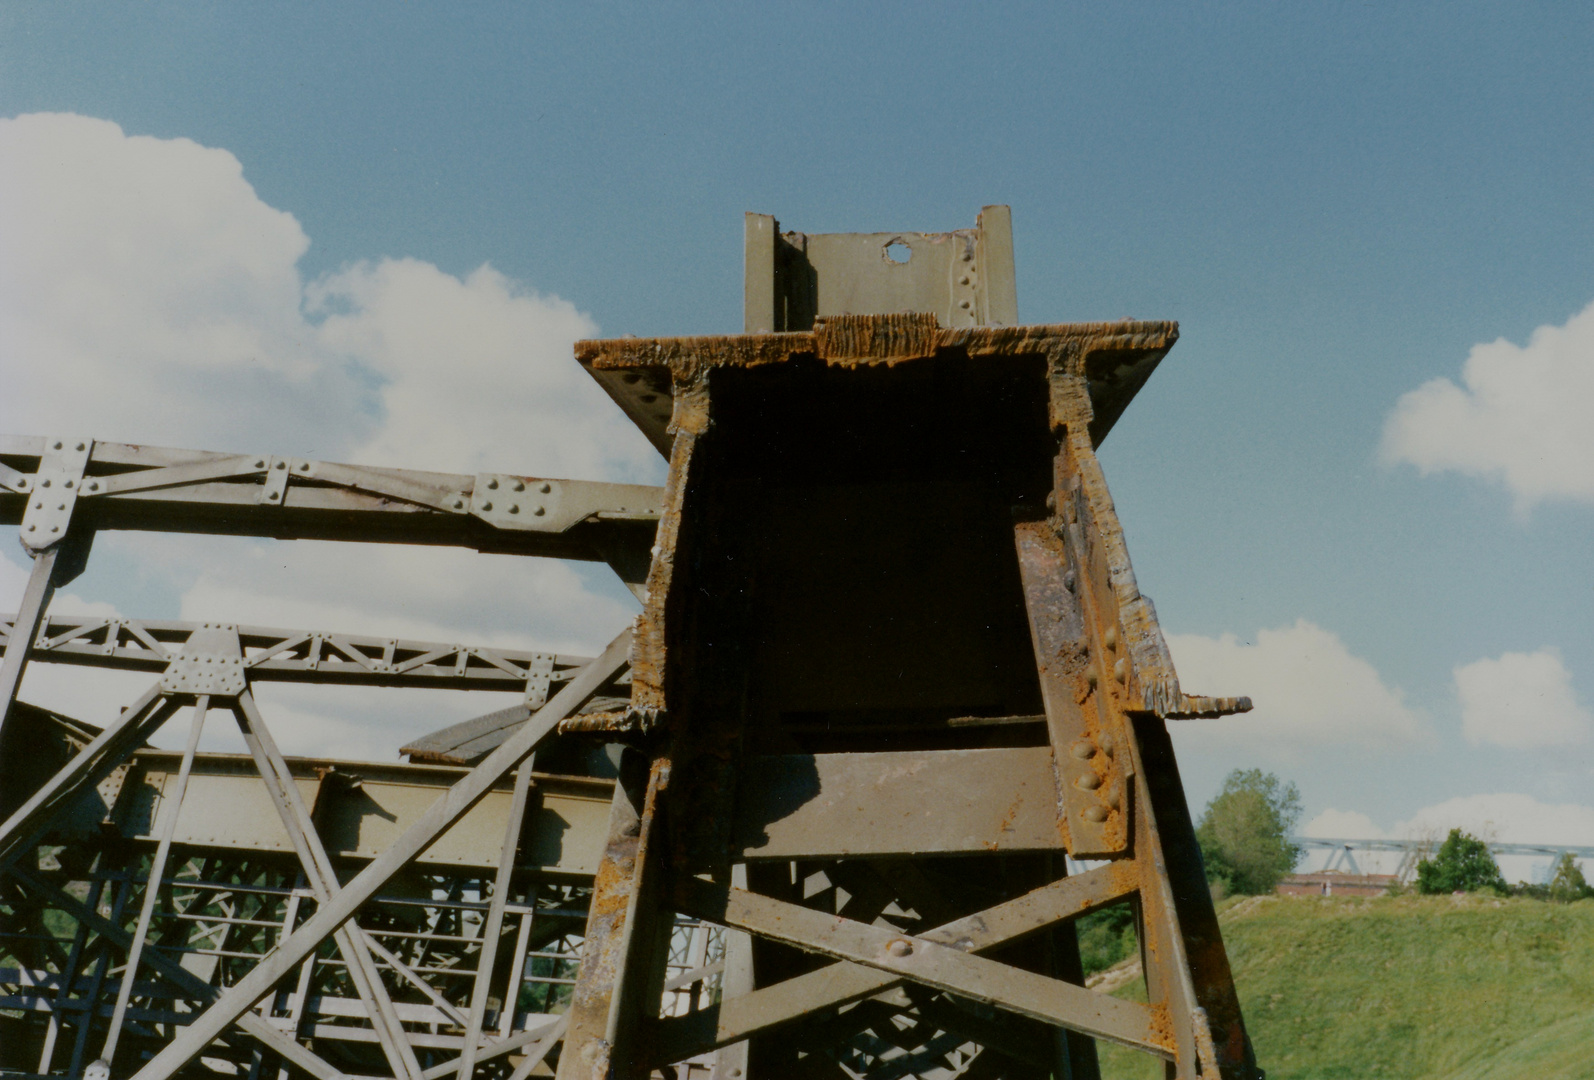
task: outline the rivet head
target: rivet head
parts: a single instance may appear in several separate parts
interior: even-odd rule
[[[899,938],[890,942],[887,947],[887,951],[891,956],[899,958],[905,957],[911,955],[913,951],[913,944],[909,941]]]
[[[78,451],[82,451],[86,449],[86,444],[82,442],[76,443],[75,449]]]
[[[966,285],[970,284],[970,275],[964,274],[959,278],[959,283],[966,286]]]
[[[279,498],[279,492],[273,491],[269,493],[268,499],[272,501],[277,501]]]
[[[66,509],[66,505],[63,501],[63,503],[59,503],[57,507],[58,511],[63,511]]]
[[[1119,642],[1119,635],[1116,627],[1112,626],[1107,629],[1103,637],[1104,643],[1108,649],[1116,649]]]
[[[490,479],[487,484],[488,489],[497,489],[499,485],[497,479]]]
[[[546,494],[551,492],[551,485],[547,483],[542,483],[539,488],[540,492]]]
[[[60,440],[53,443],[53,449],[59,450],[63,448],[63,444]]]
[[[493,504],[489,501],[482,504],[482,508],[484,512],[490,512],[493,508]]]
[[[536,506],[533,512],[534,516],[543,516],[546,512],[544,507],[540,506]]]
[[[1082,775],[1075,780],[1075,786],[1083,790],[1089,791],[1093,791],[1099,788],[1102,783],[1102,779],[1093,772]]]
[[[1064,584],[1067,590],[1071,593],[1075,591],[1077,580],[1075,572],[1071,570],[1065,572],[1064,577]]]
[[[1098,824],[1104,822],[1107,818],[1109,813],[1106,807],[1099,805],[1092,805],[1085,808],[1081,813],[1081,817],[1087,821]]]
[[[1071,745],[1071,753],[1076,759],[1087,760],[1095,755],[1096,747],[1089,740],[1080,740]]]
[[[38,525],[34,524],[29,524],[27,531],[32,532],[36,531]]]
[[[517,480],[513,483],[512,487],[514,491],[519,492],[524,491],[525,486],[522,481]]]
[[[964,299],[966,300],[960,301],[959,306],[963,309],[968,310],[971,306],[971,301]]]
[[[64,482],[64,487],[69,489],[73,487],[73,481],[69,479]]]
[[[520,512],[520,508],[518,504],[511,504],[508,509],[510,514],[517,514]]]
[[[308,472],[310,469],[310,463],[304,462],[299,465],[299,470],[303,472]]]
[[[264,468],[266,463],[262,458],[261,460],[257,460],[254,464],[254,468]]]
[[[60,530],[59,526],[52,526],[50,531],[53,533],[58,533]]]
[[[1088,685],[1093,688],[1098,685],[1099,677],[1097,670],[1093,665],[1085,671],[1085,678]]]
[[[99,491],[99,485],[97,481],[90,483],[89,488],[92,491]]]
[[[286,468],[286,463],[282,461],[278,461],[275,466],[276,469],[281,470]]]
[[[464,507],[464,503],[462,499],[455,499],[452,506],[456,509],[461,509]]]
[[[42,486],[47,488],[51,486],[52,482],[49,478],[42,481]]]
[[[1127,659],[1120,658],[1114,665],[1113,672],[1114,678],[1121,684],[1127,682],[1128,670]]]
[[[1099,741],[1099,745],[1103,753],[1110,757],[1113,755],[1115,748],[1115,743],[1111,735],[1107,733],[1103,733],[1100,737]]]

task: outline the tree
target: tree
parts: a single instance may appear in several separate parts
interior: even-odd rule
[[[1428,894],[1476,891],[1487,888],[1503,892],[1506,886],[1499,869],[1485,842],[1458,829],[1452,829],[1433,857],[1419,862],[1417,869],[1417,884],[1419,893]]]
[[[1571,852],[1564,852],[1557,864],[1555,873],[1550,883],[1548,893],[1551,900],[1563,902],[1570,902],[1594,895],[1594,887],[1589,886],[1581,869]]]
[[[1272,892],[1282,877],[1293,869],[1302,851],[1288,839],[1301,817],[1300,795],[1294,783],[1283,784],[1276,776],[1256,769],[1231,771],[1218,795],[1208,804],[1196,831],[1209,881],[1219,883],[1230,892],[1255,895]]]

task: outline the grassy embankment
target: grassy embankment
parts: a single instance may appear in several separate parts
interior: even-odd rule
[[[1594,898],[1569,905],[1470,894],[1462,897],[1316,898],[1253,898],[1220,904],[1220,917],[1249,1031],[1268,1080],[1319,1080],[1372,1077],[1383,1080],[1565,1080],[1594,1078]],[[1144,1055],[1103,1047],[1104,1080],[1148,1080],[1162,1076],[1159,1064]],[[1118,992],[1144,1000],[1143,983],[1137,979]]]

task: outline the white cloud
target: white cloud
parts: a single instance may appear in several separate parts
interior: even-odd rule
[[[1181,735],[1192,741],[1231,745],[1292,757],[1310,748],[1334,745],[1357,749],[1409,746],[1430,737],[1425,716],[1406,704],[1401,690],[1388,686],[1371,663],[1351,654],[1337,635],[1302,618],[1292,626],[1260,631],[1254,644],[1242,642],[1232,633],[1213,638],[1197,635],[1170,635],[1168,641],[1182,684],[1188,692],[1222,696],[1250,695],[1256,708],[1250,713],[1180,727]]]
[[[595,335],[598,327],[566,301],[529,292],[485,265],[461,281],[422,261],[390,260],[356,265],[313,284],[307,291],[311,312],[324,315],[318,338],[330,350],[353,357],[382,380],[378,393],[384,422],[355,452],[359,462],[402,467],[470,471],[516,471],[585,478],[658,479],[658,455],[572,358],[572,342]]]
[[[224,620],[269,626],[388,635],[435,641],[596,654],[626,625],[638,607],[618,586],[609,596],[592,590],[572,565],[552,560],[481,554],[463,550],[316,542],[268,545],[234,541],[222,543],[181,598],[180,618],[192,621]]]
[[[1532,843],[1594,846],[1594,806],[1575,804],[1545,804],[1526,794],[1496,793],[1458,797],[1421,809],[1408,820],[1398,823],[1391,831],[1391,835],[1408,838],[1443,838],[1451,828],[1459,828],[1487,840],[1508,843]]]
[[[82,433],[98,438],[244,452],[280,452],[440,470],[494,469],[593,479],[655,479],[662,473],[657,455],[575,363],[570,345],[597,327],[565,300],[538,295],[485,265],[462,280],[412,258],[360,263],[307,285],[296,266],[310,242],[293,216],[261,202],[233,154],[189,141],[125,135],[114,123],[68,114],[36,114],[0,120],[0,368],[7,373],[7,392],[0,401],[0,431]]]
[[[1366,814],[1354,811],[1345,811],[1331,808],[1319,814],[1301,828],[1300,835],[1308,837],[1357,839],[1383,839],[1388,835]]]
[[[1462,714],[1463,735],[1472,745],[1491,744],[1514,748],[1533,748],[1572,745],[1586,742],[1594,732],[1594,714],[1578,702],[1560,654],[1551,648],[1529,654],[1508,652],[1496,659],[1484,659],[1454,668],[1453,674]]]
[[[300,312],[302,289],[296,263],[310,243],[294,218],[259,201],[233,154],[190,142],[125,135],[116,124],[74,115],[40,114],[0,120],[0,359],[9,385],[0,406],[0,430],[27,433],[82,433],[100,438],[245,451],[286,441],[305,452],[312,443],[340,451],[375,423],[346,367],[322,352]]]
[[[1386,462],[1414,464],[1423,475],[1447,471],[1500,481],[1513,493],[1520,509],[1553,498],[1594,503],[1594,425],[1587,419],[1594,410],[1594,307],[1593,303],[1562,326],[1537,327],[1524,348],[1502,339],[1473,347],[1463,367],[1460,386],[1448,378],[1434,379],[1401,397],[1385,424],[1382,452]]]
[[[128,136],[113,122],[66,114],[38,114],[0,120],[0,432],[84,434],[103,439],[242,452],[281,453],[442,471],[516,471],[539,475],[648,482],[662,479],[662,460],[572,359],[571,344],[598,328],[569,302],[534,292],[486,265],[461,279],[412,258],[362,262],[306,283],[297,265],[311,242],[292,215],[262,203],[233,154],[186,140]],[[593,653],[624,625],[635,606],[618,588],[606,590],[567,563],[385,545],[287,543],[145,534],[114,537],[98,546],[150,596],[152,580],[184,617]],[[312,695],[315,688],[270,689],[301,747],[284,740],[286,752],[364,753],[387,758],[417,723],[440,726],[494,707],[470,696]],[[23,690],[31,698],[94,721],[137,693],[146,680],[36,663]],[[0,557],[0,605],[15,607],[24,571]],[[54,610],[96,610],[67,593]]]

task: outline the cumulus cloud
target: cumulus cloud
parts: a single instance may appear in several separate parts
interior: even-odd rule
[[[383,257],[306,282],[297,265],[311,242],[293,216],[260,200],[234,154],[190,141],[129,135],[113,122],[66,114],[35,114],[0,121],[0,432],[81,434],[103,439],[242,452],[291,454],[409,468],[657,482],[664,472],[657,453],[573,361],[570,345],[598,328],[570,302],[534,291],[486,265],[460,279],[417,259]],[[431,549],[113,533],[96,544],[96,563],[108,557],[139,582],[140,594],[164,593],[166,615],[514,647],[594,653],[635,611],[629,596],[570,564]],[[300,745],[284,740],[288,752],[390,755],[406,736],[502,705],[467,695],[313,694],[317,687],[267,688]],[[136,694],[149,679],[36,663],[23,689],[32,700],[95,720]],[[0,556],[0,605],[14,610],[26,572],[18,555]],[[54,610],[111,614],[110,606],[62,593]]]
[[[1594,425],[1587,420],[1594,407],[1594,307],[1593,303],[1561,326],[1540,326],[1523,348],[1503,339],[1474,346],[1462,368],[1460,385],[1448,378],[1434,379],[1403,395],[1386,421],[1381,452],[1387,462],[1414,464],[1423,475],[1448,471],[1502,482],[1523,509],[1545,500],[1594,501]]]
[[[1522,749],[1581,744],[1594,735],[1594,715],[1579,703],[1558,650],[1544,649],[1530,654],[1508,652],[1495,659],[1486,658],[1454,668],[1453,675],[1461,708],[1463,735],[1473,745],[1490,744]]]
[[[1345,811],[1331,808],[1319,814],[1301,828],[1301,835],[1308,837],[1353,839],[1385,839],[1388,834],[1367,815],[1356,811]]]
[[[1227,633],[1217,638],[1194,635],[1170,635],[1168,641],[1182,684],[1192,692],[1222,696],[1249,695],[1255,704],[1253,712],[1190,726],[1186,739],[1247,747],[1289,757],[1309,748],[1341,744],[1359,749],[1411,746],[1430,737],[1426,716],[1406,703],[1401,690],[1387,685],[1373,664],[1352,654],[1337,635],[1302,618],[1292,626],[1260,631],[1253,645]]]
[[[629,621],[638,606],[618,584],[610,593],[598,592],[572,564],[552,560],[480,554],[464,550],[319,542],[267,545],[231,540],[214,545],[214,552],[181,597],[180,618],[192,621],[222,620],[260,625],[348,632],[372,632],[361,627],[378,626],[384,635],[450,643],[595,654]]]
[[[185,140],[126,135],[115,123],[70,114],[36,114],[0,120],[0,360],[9,390],[0,401],[0,430],[31,433],[70,432],[117,440],[224,450],[291,453],[416,468],[473,471],[478,468],[591,478],[638,479],[660,475],[657,455],[570,358],[573,340],[597,332],[591,320],[560,298],[542,296],[485,265],[462,280],[413,258],[367,261],[307,284],[296,266],[311,242],[292,215],[261,202],[232,153]]]
[[[1450,829],[1459,828],[1488,840],[1507,843],[1533,843],[1594,846],[1594,807],[1578,804],[1546,804],[1526,794],[1494,793],[1458,797],[1421,809],[1409,819],[1394,826],[1391,835],[1413,838],[1444,837]]]

